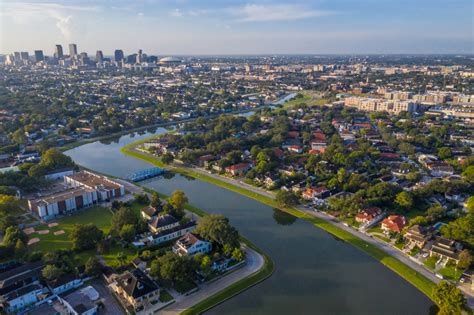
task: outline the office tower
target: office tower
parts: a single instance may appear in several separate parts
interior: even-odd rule
[[[44,61],[44,55],[42,50],[35,50],[34,53],[36,62],[43,61]]]
[[[64,55],[63,53],[63,49],[61,45],[56,45],[54,56],[54,57],[58,59],[62,59]]]
[[[75,44],[69,44],[69,53],[70,57],[74,57],[74,56],[78,55],[77,45]]]
[[[122,61],[124,59],[124,55],[123,50],[117,50],[119,49],[115,50],[114,54],[114,58],[116,62]]]
[[[21,60],[21,56],[20,52],[14,52],[14,58],[15,62],[19,62]]]
[[[102,62],[104,58],[103,56],[103,52],[100,50],[99,49],[96,53],[96,62]]]
[[[143,62],[143,54],[141,48],[138,52],[136,59],[136,63],[139,64]]]
[[[21,52],[20,55],[21,60],[26,61],[30,60],[29,59],[29,53],[27,52]]]

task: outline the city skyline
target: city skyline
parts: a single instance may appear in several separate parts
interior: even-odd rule
[[[349,0],[308,2],[300,1],[289,3],[278,1],[249,2],[231,1],[223,5],[216,1],[158,1],[150,0],[136,3],[129,1],[80,1],[68,1],[41,2],[33,1],[3,1],[0,8],[1,28],[0,53],[5,54],[15,51],[26,51],[43,50],[45,55],[53,55],[55,45],[60,44],[65,48],[71,43],[77,44],[79,53],[84,51],[93,54],[100,49],[109,57],[117,49],[121,49],[127,54],[134,53],[140,49],[149,54],[168,55],[241,55],[264,54],[422,54],[453,53],[468,54],[474,52],[472,41],[473,36],[472,5],[470,1],[457,1],[456,6],[447,5],[445,1],[382,1],[367,0],[358,2]]]

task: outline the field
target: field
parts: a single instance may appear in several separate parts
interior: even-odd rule
[[[110,221],[112,217],[112,213],[109,209],[98,206],[95,207],[84,209],[69,216],[55,220],[35,227],[35,232],[29,235],[30,239],[39,237],[40,241],[28,247],[33,250],[42,251],[53,251],[59,249],[70,249],[72,245],[71,241],[69,239],[69,235],[72,229],[75,224],[82,224],[93,223],[106,234],[110,231]],[[37,232],[42,230],[49,230],[49,234],[40,234]],[[48,224],[56,222],[59,225],[52,227],[48,227]],[[61,235],[55,235],[54,232],[64,231],[65,233]]]
[[[302,91],[302,92],[297,93],[302,95],[302,97],[297,97],[290,100],[284,103],[283,106],[284,110],[299,104],[304,103],[309,106],[321,106],[329,103],[330,101],[327,99],[319,97],[319,95],[318,94],[311,91]]]

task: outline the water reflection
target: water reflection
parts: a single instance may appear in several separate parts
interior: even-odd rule
[[[278,209],[274,208],[273,211],[273,219],[280,225],[292,225],[297,219],[298,218],[294,216]]]

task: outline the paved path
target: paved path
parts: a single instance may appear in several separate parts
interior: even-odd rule
[[[179,314],[194,305],[219,292],[234,283],[258,271],[264,264],[264,257],[244,245],[244,250],[247,256],[247,262],[245,266],[211,283],[201,285],[198,291],[187,296],[181,295],[175,298],[176,302],[170,305],[159,312],[160,314],[171,315]]]

